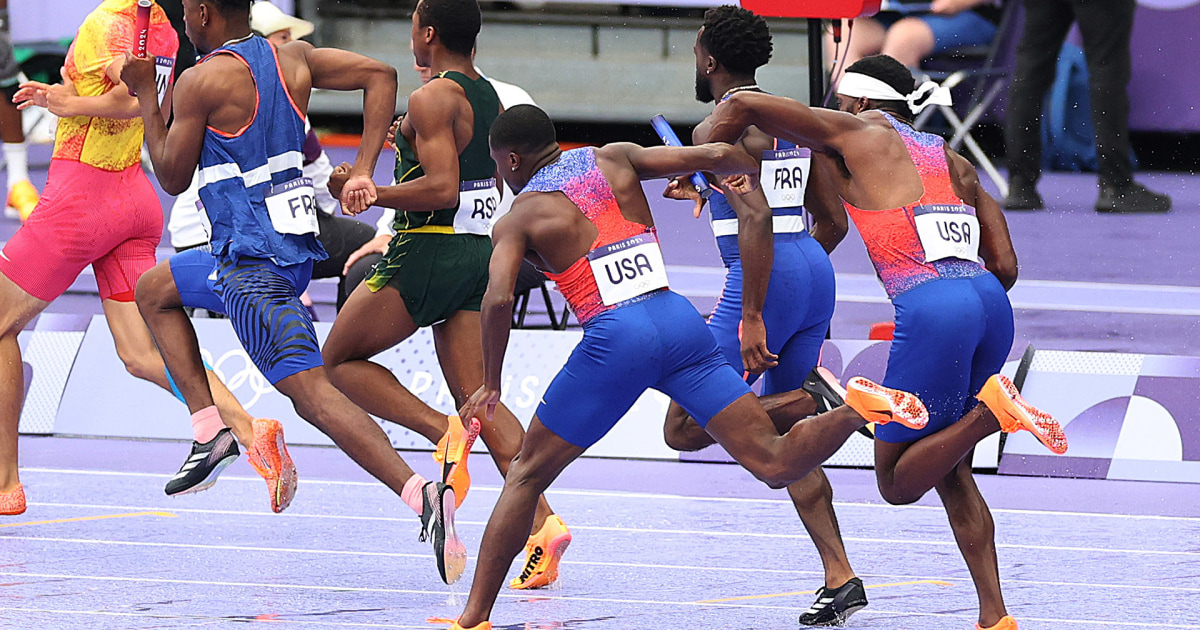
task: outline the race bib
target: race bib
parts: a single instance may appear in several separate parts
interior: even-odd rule
[[[798,207],[804,204],[805,192],[811,168],[811,151],[806,148],[791,148],[793,149],[763,151],[760,175],[760,182],[769,205],[773,209]]]
[[[164,101],[166,92],[169,85],[173,71],[174,59],[171,57],[155,56],[156,80],[156,87],[159,106],[161,107]]]
[[[662,255],[656,237],[651,234],[642,234],[596,249],[587,255],[604,306],[611,306],[657,290],[667,288],[668,282]]]
[[[279,185],[272,186],[265,197],[265,201],[272,224],[276,231],[282,234],[300,235],[319,234],[314,188],[311,178],[301,177]]]
[[[472,234],[489,236],[492,225],[499,217],[497,213],[501,197],[495,178],[483,180],[464,181],[460,184],[459,203],[453,226],[456,234]]]
[[[926,263],[949,258],[956,258],[971,261],[978,261],[980,226],[974,208],[966,205],[948,204],[916,206],[913,211],[918,235],[925,252]]]

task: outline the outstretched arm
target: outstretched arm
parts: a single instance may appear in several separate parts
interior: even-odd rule
[[[750,175],[757,181],[759,166],[757,161],[740,148],[722,143],[707,144],[691,147],[672,147],[668,146],[644,147],[630,143],[616,143],[607,145],[602,149],[606,152],[618,153],[626,157],[638,175],[639,179],[645,180],[672,177],[701,171],[723,176]]]
[[[460,411],[460,418],[478,417],[477,412],[483,407],[489,422],[500,399],[502,368],[511,327],[515,288],[522,261],[528,248],[527,235],[522,225],[518,210],[525,202],[518,199],[512,211],[496,223],[492,236],[493,246],[489,267],[489,280],[481,309],[481,322],[484,368],[484,384],[464,405]]]
[[[331,48],[314,48],[302,43],[310,70],[314,88],[344,91],[363,90],[363,131],[355,161],[350,170],[350,176],[340,193],[343,209],[349,214],[356,214],[365,210],[376,201],[377,192],[371,178],[395,111],[397,87],[397,74],[395,69],[384,63],[357,53]]]
[[[770,136],[787,140],[817,150],[838,149],[841,133],[863,128],[866,124],[856,116],[838,111],[811,108],[793,99],[754,92],[738,92],[715,108],[710,118],[709,141],[736,143],[748,127],[755,126]]]

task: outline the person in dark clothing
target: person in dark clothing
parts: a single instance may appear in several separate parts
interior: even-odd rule
[[[1054,79],[1057,55],[1072,23],[1078,22],[1083,38],[1083,46],[1090,78],[1090,95],[1099,165],[1099,196],[1095,207],[1098,212],[1125,213],[1163,213],[1172,209],[1169,196],[1153,192],[1134,182],[1128,124],[1129,104],[1127,89],[1131,76],[1131,39],[1135,0],[1024,0],[1025,24],[1017,55],[1017,62],[1009,95],[1005,133],[1010,175],[1009,194],[1003,206],[1008,210],[1032,210],[1044,208],[1044,203],[1036,188],[1041,166],[1041,146],[1040,123],[1044,98]]]

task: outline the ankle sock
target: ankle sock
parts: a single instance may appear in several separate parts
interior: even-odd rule
[[[195,441],[203,444],[211,441],[221,429],[225,428],[217,407],[215,405],[204,408],[191,416],[194,437]]]
[[[405,483],[401,493],[401,499],[420,516],[423,509],[423,501],[422,492],[427,480],[420,475],[414,473],[412,477]]]

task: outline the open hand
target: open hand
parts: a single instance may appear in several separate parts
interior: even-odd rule
[[[63,80],[63,84],[49,84],[33,81],[28,81],[21,84],[12,99],[18,110],[23,110],[35,105],[47,109],[57,117],[68,117],[74,115],[70,107],[78,96],[76,88],[68,76],[65,67],[59,70]]]
[[[486,421],[490,423],[493,419],[496,407],[500,401],[500,391],[497,389],[491,389],[485,383],[469,398],[459,411],[459,417],[465,419],[474,417],[479,418],[478,413],[481,408],[485,410],[486,417]]]
[[[693,214],[695,218],[699,218],[706,201],[692,183],[689,176],[680,176],[670,180],[663,192],[663,197],[671,199],[682,200],[690,200],[694,202]]]

